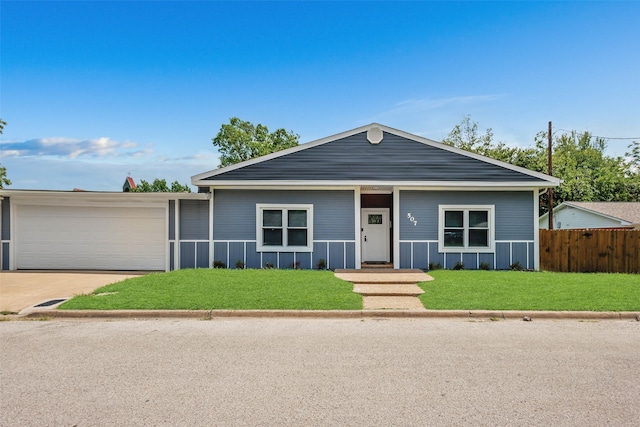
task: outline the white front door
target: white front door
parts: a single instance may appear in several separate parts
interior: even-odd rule
[[[361,235],[362,253],[362,262],[390,262],[389,251],[390,246],[389,237],[389,231],[390,227],[389,220],[389,208],[361,209],[361,219],[362,231]]]

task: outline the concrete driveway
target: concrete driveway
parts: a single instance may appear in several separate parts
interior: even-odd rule
[[[13,271],[0,273],[0,311],[19,312],[24,309],[48,300],[59,298],[68,298],[78,294],[89,293],[102,286],[120,281],[143,274],[138,272],[56,272]]]

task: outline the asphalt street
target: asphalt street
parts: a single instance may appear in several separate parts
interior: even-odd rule
[[[46,426],[163,425],[270,426],[295,425],[314,426],[434,426],[467,425],[637,426],[640,419],[640,321],[533,320],[477,321],[458,319],[166,319],[156,320],[77,321],[73,320],[0,322],[0,426]]]

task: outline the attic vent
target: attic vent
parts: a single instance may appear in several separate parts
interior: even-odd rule
[[[381,142],[383,138],[383,133],[381,129],[377,127],[371,127],[367,132],[367,137],[368,141],[372,144],[377,144]]]

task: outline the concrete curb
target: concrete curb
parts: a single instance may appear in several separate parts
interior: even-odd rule
[[[531,320],[542,319],[605,320],[633,320],[640,321],[640,312],[596,312],[574,311],[531,311],[441,310],[332,310],[325,311],[312,310],[37,310],[10,317],[17,319],[49,318],[54,319],[149,319],[172,318],[208,319],[219,318],[334,318],[338,319],[355,318],[430,318],[481,319],[501,320],[530,318]]]

